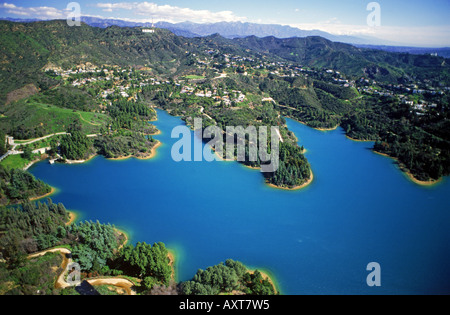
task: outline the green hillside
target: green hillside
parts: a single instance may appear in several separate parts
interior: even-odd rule
[[[30,100],[23,100],[6,106],[3,111],[5,117],[0,118],[0,129],[7,134],[13,136],[18,139],[32,139],[55,133],[66,132],[71,126],[80,125],[86,134],[93,134],[98,133],[102,126],[106,126],[110,119],[107,115],[98,113],[78,111],[71,109],[58,107],[54,105],[35,102]]]
[[[0,21],[0,102],[4,103],[8,93],[31,83],[44,90],[58,83],[54,79],[44,74],[43,69],[49,66],[69,69],[76,65],[88,62],[98,66],[106,64],[123,66],[150,65],[155,73],[163,73],[174,74],[183,69],[188,56],[185,51],[195,51],[195,47],[184,39],[164,30],[159,30],[155,33],[150,35],[142,32],[139,28],[135,29],[114,27],[106,29],[94,28],[83,24],[79,27],[69,27],[65,21],[57,21],[30,23],[25,24]]]
[[[357,48],[348,44],[332,42],[320,37],[315,37],[280,39],[273,37],[259,38],[253,36],[234,40],[239,46],[249,48],[257,52],[274,55],[309,67],[333,69],[354,76],[365,76],[374,79],[394,83],[401,81],[403,76],[416,77],[420,79],[433,79],[442,81],[450,85],[450,66],[445,58],[428,55],[413,55],[402,53],[393,53],[376,50]]]

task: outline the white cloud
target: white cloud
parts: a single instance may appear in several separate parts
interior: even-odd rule
[[[429,26],[413,27],[389,26],[371,27],[367,25],[357,25],[343,24],[338,19],[334,18],[326,21],[315,23],[291,24],[290,26],[305,30],[319,30],[336,35],[361,36],[368,36],[405,45],[436,46],[450,46],[450,26]]]
[[[27,17],[37,18],[42,19],[63,19],[67,17],[67,12],[64,10],[60,10],[53,7],[48,7],[44,6],[40,7],[29,7],[27,8],[23,7],[19,7],[13,4],[7,3],[0,4],[0,9],[5,9],[6,13],[16,15]]]
[[[214,12],[207,10],[195,10],[188,8],[184,8],[168,5],[160,5],[149,2],[123,2],[119,3],[98,3],[96,6],[106,12],[111,12],[119,10],[127,10],[132,11],[133,14],[144,17],[148,20],[154,19],[155,21],[163,21],[175,23],[177,22],[192,21],[198,23],[230,22],[245,21],[247,18],[237,16],[231,11],[224,11]]]

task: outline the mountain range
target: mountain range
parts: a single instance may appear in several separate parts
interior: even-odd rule
[[[341,35],[335,35],[318,30],[304,30],[286,25],[249,23],[237,22],[223,22],[202,24],[190,22],[173,23],[165,22],[158,22],[153,25],[158,28],[163,28],[171,31],[176,35],[190,38],[208,36],[217,33],[224,37],[229,39],[246,37],[251,36],[263,37],[272,36],[279,38],[319,36],[327,39],[331,41],[338,42],[361,45],[394,45],[395,43],[382,40],[372,37],[360,37]],[[152,27],[152,23],[140,22],[135,22],[118,19],[109,19],[86,16],[82,16],[81,21],[91,26],[95,27],[106,28],[111,26],[128,27]],[[0,18],[0,20],[6,20],[14,22],[35,22],[40,20],[34,19],[24,19]]]
[[[391,52],[407,53],[420,55],[427,54],[434,54],[446,58],[450,58],[450,48],[432,48],[410,47],[400,46],[394,42],[390,42],[373,37],[360,36],[360,37],[341,35],[335,35],[318,30],[303,30],[286,25],[233,22],[224,22],[204,24],[189,22],[174,23],[164,22],[151,23],[135,22],[118,19],[109,19],[86,16],[82,16],[81,21],[92,27],[106,28],[111,26],[128,27],[153,27],[167,29],[176,35],[190,38],[199,37],[203,37],[215,34],[219,34],[223,37],[230,39],[254,36],[263,38],[271,36],[283,39],[297,37],[301,38],[315,36],[319,36],[334,42],[347,43],[362,48],[376,49]],[[0,18],[0,20],[5,20],[15,22],[27,23],[41,21],[37,19],[26,19]]]

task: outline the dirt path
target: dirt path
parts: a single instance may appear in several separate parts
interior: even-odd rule
[[[68,267],[72,264],[72,259],[67,257],[70,257],[71,253],[68,249],[64,248],[56,248],[54,249],[53,249],[41,252],[28,256],[29,259],[31,259],[43,256],[48,253],[53,253],[58,252],[62,255],[63,259],[63,261],[61,267],[63,271],[58,277],[55,283],[55,288],[62,288],[62,289],[72,286],[65,281],[65,276],[68,271]]]
[[[83,117],[81,113],[78,113],[81,119],[82,120],[87,123],[93,126],[101,126],[101,124],[91,122],[87,120]]]
[[[93,286],[105,285],[109,285],[117,287],[124,290],[127,294],[128,295],[136,295],[136,293],[131,289],[134,285],[132,282],[126,279],[120,278],[100,278],[96,279],[91,279],[86,281]]]
[[[72,263],[71,255],[71,251],[65,248],[55,248],[27,256],[31,259],[43,256],[48,253],[54,253],[59,252],[63,257],[63,262],[61,266],[63,270],[61,274],[58,277],[55,283],[55,288],[59,288],[62,289],[70,287],[75,285],[66,282],[65,277],[69,271],[69,267]],[[85,280],[93,286],[98,285],[109,285],[117,287],[124,290],[129,295],[136,295],[135,291],[132,290],[134,283],[129,280],[122,278],[98,278],[92,279]]]

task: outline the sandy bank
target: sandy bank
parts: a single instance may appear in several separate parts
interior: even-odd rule
[[[311,175],[309,180],[303,184],[299,186],[297,186],[290,188],[277,186],[273,184],[267,183],[266,184],[270,187],[277,189],[292,191],[300,190],[307,187],[308,186],[314,181],[314,175],[312,171],[311,170]]]
[[[347,135],[346,134],[346,138],[352,141],[357,142],[374,142],[374,140],[361,140],[352,138]]]
[[[124,239],[123,243],[119,246],[118,250],[122,249],[122,248],[128,244],[130,238],[128,234],[123,230],[121,230],[117,228],[115,228],[114,231],[124,237]]]
[[[97,286],[108,285],[116,287],[122,289],[126,292],[127,295],[136,295],[136,293],[131,288],[135,285],[130,280],[123,278],[115,277],[117,278],[106,278],[92,279],[86,280],[87,282],[93,286]]]
[[[41,196],[30,198],[30,201],[35,201],[43,199],[49,197],[55,193],[56,191],[56,189],[52,187],[51,186],[51,191],[48,193],[42,196]]]
[[[265,272],[258,269],[261,275],[264,280],[268,280],[269,282],[272,286],[274,290],[275,294],[278,294],[277,288],[272,278]],[[253,275],[254,274],[256,270],[251,270],[247,269],[247,272]]]
[[[68,211],[69,213],[69,220],[66,224],[66,226],[72,225],[76,220],[78,216],[77,215],[75,212]]]
[[[341,125],[338,125],[332,128],[315,128],[310,126],[306,123],[302,121],[300,121],[294,118],[290,118],[308,127],[316,130],[319,131],[325,132],[337,130],[340,126]]]
[[[324,132],[333,131],[337,130],[339,126],[338,124],[337,126],[336,126],[332,128],[313,128],[313,129]]]
[[[169,260],[169,266],[170,266],[172,270],[171,278],[174,282],[176,280],[175,265],[175,256],[174,252],[173,252],[169,250],[168,256]]]
[[[441,178],[438,180],[433,180],[425,181],[419,180],[416,178],[414,176],[411,172],[401,166],[401,164],[397,158],[392,157],[387,154],[379,152],[373,150],[374,153],[393,160],[397,162],[399,165],[400,170],[402,171],[407,178],[416,184],[421,186],[425,186],[428,187],[436,185],[442,182],[443,178]]]
[[[159,141],[157,141],[157,143],[151,150],[151,152],[143,156],[139,156],[131,155],[122,157],[114,158],[107,158],[108,160],[115,161],[123,161],[131,158],[135,158],[141,160],[147,160],[151,159],[155,157],[157,153],[157,148],[158,148],[163,144]]]
[[[96,157],[97,155],[98,154],[94,154],[92,155],[88,158],[85,160],[67,160],[66,159],[65,164],[73,165],[71,164],[82,164],[90,161]]]

